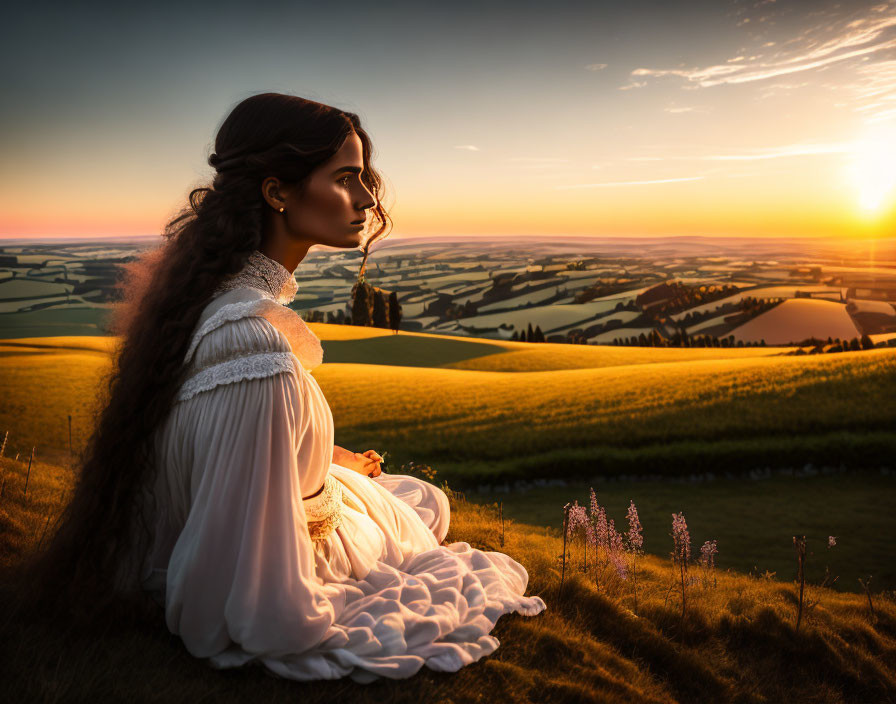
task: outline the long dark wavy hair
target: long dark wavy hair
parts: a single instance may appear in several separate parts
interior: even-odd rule
[[[360,178],[376,200],[371,229],[363,248],[362,273],[371,243],[384,235],[392,223],[381,202],[382,178],[371,166],[371,143],[356,114],[296,96],[262,92],[238,103],[219,127],[208,163],[213,167],[227,163],[210,184],[190,191],[187,205],[165,227],[163,244],[127,265],[121,289],[126,300],[119,304],[110,322],[111,331],[122,336],[107,383],[103,384],[92,434],[77,464],[78,471],[71,501],[63,508],[54,533],[44,550],[31,556],[20,571],[19,608],[38,618],[61,619],[87,629],[96,624],[127,624],[158,616],[158,609],[140,589],[139,570],[151,540],[150,525],[153,508],[145,499],[155,471],[153,436],[169,413],[182,380],[184,356],[201,313],[224,278],[241,270],[250,254],[262,245],[264,204],[261,187],[262,179],[273,176],[302,189],[312,171],[336,152],[353,131],[362,140],[364,169]]]

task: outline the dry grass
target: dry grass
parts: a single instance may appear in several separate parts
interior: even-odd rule
[[[504,345],[519,345],[521,348],[510,348],[500,353],[449,364],[449,368],[485,371],[508,372],[526,372],[609,367],[634,365],[729,359],[744,359],[781,356],[792,348],[780,347],[716,348],[662,348],[627,346],[605,346],[529,343],[511,342]]]
[[[0,568],[6,569],[18,563],[20,559],[50,535],[58,515],[73,486],[73,477],[70,469],[47,463],[35,457],[28,472],[29,455],[16,461],[6,457],[0,458]]]
[[[896,388],[896,348],[816,356],[769,356],[762,350],[686,350],[623,348],[581,349],[577,346],[504,343],[529,347],[500,355],[511,368],[519,358],[523,367],[541,364],[551,357],[577,367],[550,371],[495,372],[451,368],[389,365],[389,357],[379,357],[377,366],[366,363],[325,363],[313,371],[334,413],[338,443],[345,445],[372,444],[389,451],[395,462],[487,462],[496,478],[513,469],[501,463],[509,459],[525,459],[525,473],[555,471],[554,463],[575,464],[576,457],[548,457],[557,452],[603,457],[650,471],[659,463],[656,452],[669,457],[680,453],[690,466],[702,459],[716,462],[740,455],[757,467],[764,460],[750,444],[802,443],[797,454],[819,464],[807,451],[827,456],[828,446],[813,447],[825,434],[891,432],[896,422],[896,405],[889,402]],[[110,366],[110,341],[83,343],[84,337],[58,341],[0,342],[2,360],[0,429],[11,431],[7,455],[28,452],[34,445],[43,459],[60,462],[68,455],[67,415],[72,414],[73,449],[76,455],[87,439],[97,394]],[[445,465],[443,475],[454,481],[461,478]],[[417,337],[393,335],[396,346]],[[880,439],[870,439],[874,447],[865,455],[876,453]],[[461,346],[482,346],[477,342],[462,342]],[[692,358],[667,361],[681,354]],[[475,358],[486,365],[489,355]]]
[[[8,701],[251,701],[454,702],[508,701],[521,702],[896,702],[896,603],[874,594],[877,619],[872,619],[865,596],[815,588],[809,597],[820,600],[795,632],[797,586],[727,571],[716,574],[717,587],[690,586],[687,618],[682,622],[677,594],[669,589],[675,578],[669,560],[648,556],[639,560],[637,608],[629,584],[605,572],[598,590],[591,575],[581,572],[581,547],[570,545],[561,600],[559,595],[562,540],[555,530],[518,524],[506,518],[503,535],[495,507],[470,503],[443,484],[451,499],[452,517],[448,542],[464,541],[479,549],[504,551],[522,563],[531,575],[527,594],[539,594],[549,604],[546,612],[531,619],[514,614],[502,617],[493,633],[503,643],[494,654],[453,674],[423,670],[408,680],[360,685],[348,681],[301,683],[268,677],[260,667],[218,672],[188,655],[177,638],[169,634],[160,618],[158,629],[86,641],[59,628],[1,619],[2,662],[16,675],[4,681]],[[19,559],[36,545],[45,518],[58,512],[60,494],[68,485],[68,469],[41,463],[32,467],[27,499],[23,494],[25,463],[0,459],[0,470],[8,482],[0,503],[4,576],[0,588],[5,589]]]

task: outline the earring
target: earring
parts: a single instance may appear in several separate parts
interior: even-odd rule
[[[284,211],[284,207],[280,207],[279,210],[280,213],[283,213]]]

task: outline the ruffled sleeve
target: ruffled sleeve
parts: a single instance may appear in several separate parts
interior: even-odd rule
[[[293,372],[272,374],[214,387],[203,400],[205,415],[194,437],[190,509],[183,529],[174,546],[168,566],[166,616],[169,630],[181,636],[189,652],[198,657],[211,657],[236,642],[247,653],[300,653],[321,641],[336,617],[332,602],[320,591],[300,492],[297,442],[304,416],[302,378]]]
[[[180,450],[180,475],[183,527],[171,551],[166,580],[166,619],[171,632],[181,636],[190,654],[208,658],[235,644],[246,654],[300,653],[320,642],[337,616],[333,601],[324,593],[314,568],[314,557],[302,500],[301,476],[320,455],[327,466],[330,460],[311,426],[318,420],[308,402],[308,380],[281,333],[261,317],[235,317],[206,332],[191,354],[190,374],[175,405],[174,447]]]

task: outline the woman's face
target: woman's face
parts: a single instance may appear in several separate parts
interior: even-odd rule
[[[309,176],[304,192],[299,193],[298,189],[281,187],[280,194],[285,209],[284,213],[274,212],[275,218],[282,218],[287,231],[292,238],[318,244],[342,248],[357,248],[361,242],[368,208],[375,206],[375,200],[360,179],[364,164],[361,139],[352,131],[338,151],[327,161],[317,167]]]

